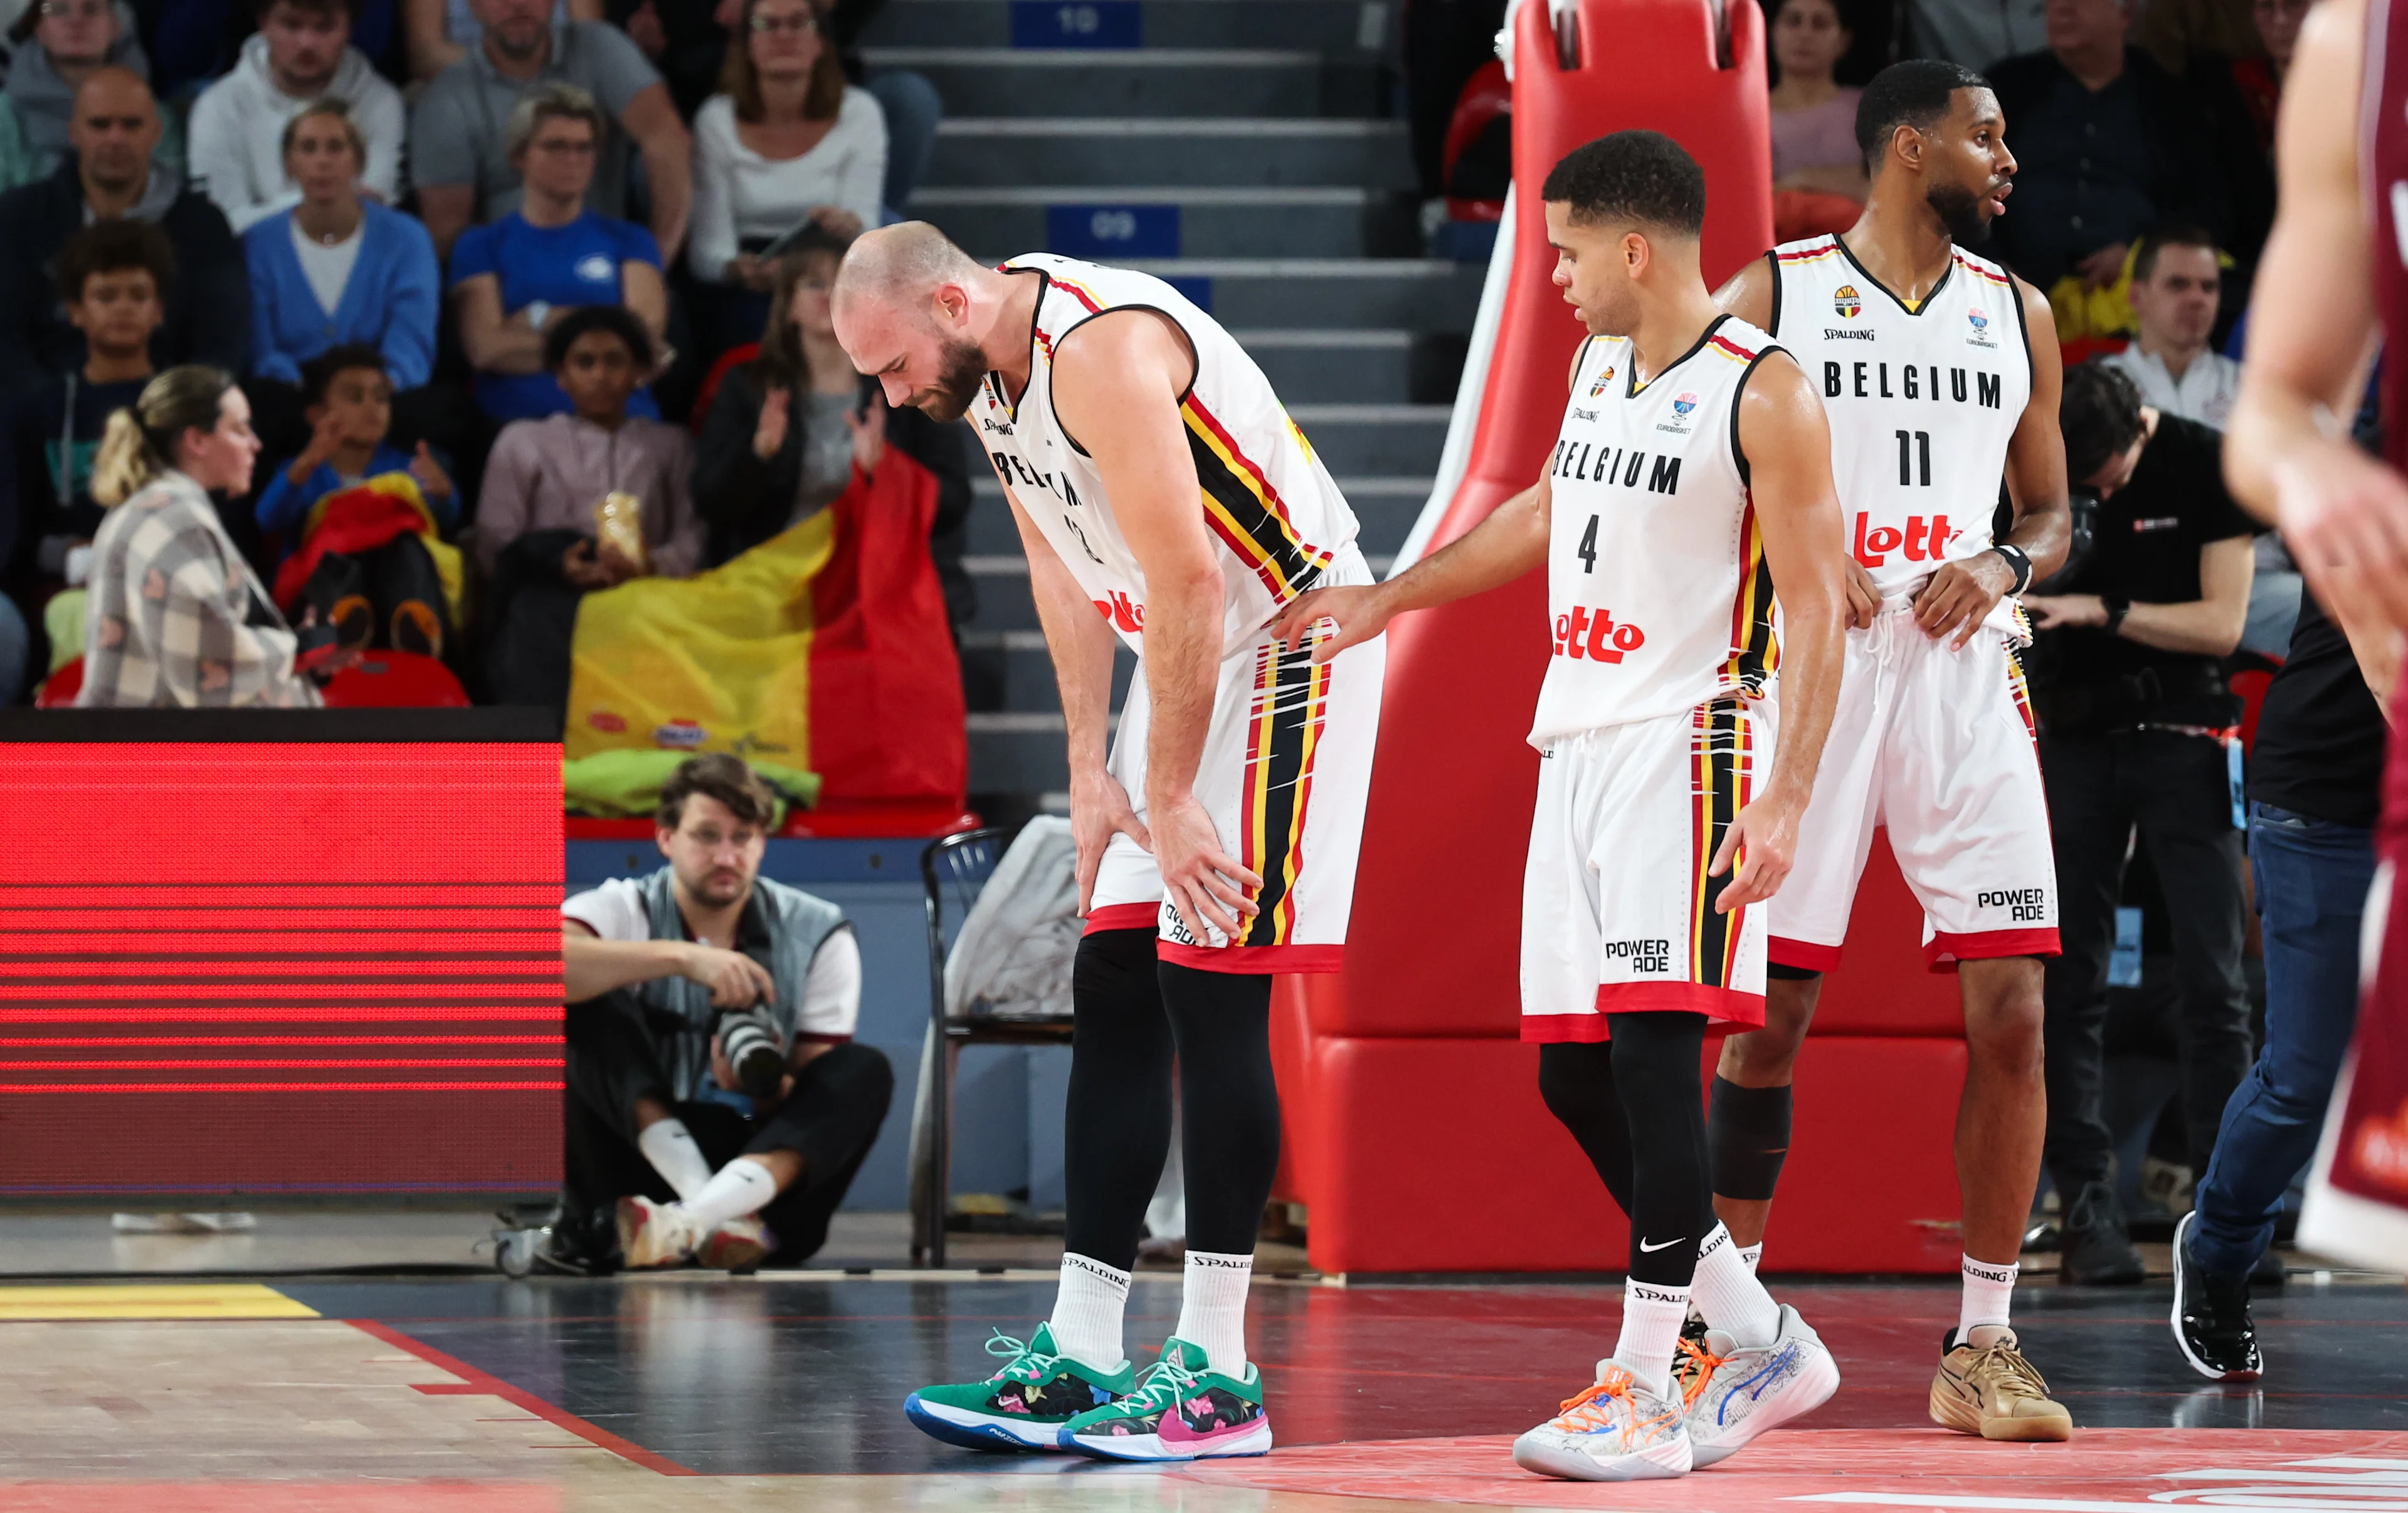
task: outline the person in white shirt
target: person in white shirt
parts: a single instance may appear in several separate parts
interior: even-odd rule
[[[879,223],[889,147],[884,116],[875,97],[846,83],[841,63],[808,0],[746,0],[730,40],[721,92],[703,104],[695,120],[695,197],[688,266],[710,293],[696,315],[706,357],[760,335],[777,273],[776,245],[809,223],[845,239]]]
[[[2210,338],[2218,312],[2221,291],[2221,255],[2211,235],[2193,228],[2169,228],[2144,236],[2135,259],[2129,294],[2137,327],[2136,339],[2125,350],[2103,360],[2133,379],[2144,406],[2223,430],[2241,389],[2241,364],[2211,350]]]
[[[538,1257],[550,1269],[581,1273],[609,1269],[614,1222],[620,1263],[638,1268],[696,1263],[724,1270],[798,1264],[824,1244],[829,1219],[874,1141],[893,1094],[893,1070],[881,1051],[853,1043],[862,980],[860,948],[837,905],[757,876],[776,810],[770,790],[739,757],[719,752],[683,761],[661,790],[655,842],[668,864],[647,878],[612,879],[563,903],[563,948],[567,1007],[563,1211]],[[762,1078],[747,1060],[748,1035],[783,1059]]]
[[[286,170],[282,139],[289,121],[312,103],[330,96],[344,103],[366,148],[357,183],[362,195],[390,206],[400,198],[406,120],[399,92],[377,74],[366,56],[349,45],[352,0],[260,0],[256,7],[259,33],[245,42],[238,64],[203,92],[194,105],[189,128],[189,173],[240,235],[256,221],[299,204],[302,191]]]

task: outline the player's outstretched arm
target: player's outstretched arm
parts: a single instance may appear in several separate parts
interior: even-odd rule
[[[2311,10],[2300,35],[2277,128],[2278,208],[2253,297],[2242,390],[2226,439],[2225,461],[2230,491],[2251,511],[2278,524],[2320,603],[2358,646],[2388,648],[2387,628],[2408,626],[2408,489],[2397,473],[2363,454],[2347,437],[2348,419],[2356,411],[2370,335],[2376,327],[2372,245],[2358,146],[2366,24],[2362,0],[2329,0]]]
[[[1778,350],[1764,356],[1747,380],[1739,402],[1739,440],[1748,465],[1751,495],[1783,618],[1778,736],[1769,777],[1731,823],[1709,871],[1717,876],[1737,862],[1738,871],[1716,902],[1724,913],[1773,896],[1793,864],[1798,834],[1833,716],[1842,672],[1844,633],[1850,620],[1842,519],[1831,471],[1828,425],[1821,402],[1794,359]]]
[[[2017,550],[2030,560],[2028,583],[2044,578],[2061,567],[2071,540],[2070,500],[2058,412],[2062,383],[2062,362],[2050,305],[2037,290],[2016,278],[2014,282],[2032,361],[2032,393],[2009,443],[2005,478],[2014,512],[2013,526],[2000,543]],[[1915,599],[1916,622],[1934,639],[1950,639],[1956,648],[1967,644],[2000,599],[2015,590],[2016,570],[2000,552],[1989,551],[1946,564],[1927,581]]]
[[[1504,502],[1466,534],[1392,579],[1374,586],[1313,589],[1293,600],[1273,622],[1273,633],[1292,650],[1318,621],[1335,621],[1337,633],[1315,645],[1314,661],[1326,662],[1349,647],[1380,635],[1397,614],[1468,597],[1517,579],[1543,563],[1549,538],[1552,493],[1548,478],[1543,474],[1538,483]]]
[[[1226,588],[1217,550],[1207,526],[1180,399],[1193,380],[1197,364],[1182,332],[1154,312],[1133,308],[1092,318],[1057,343],[1051,373],[1054,410],[1064,429],[1091,455],[1145,583],[1143,670],[1150,702],[1146,788],[1147,821],[1167,897],[1199,943],[1211,939],[1207,924],[1232,938],[1240,933],[1242,920],[1259,911],[1250,895],[1262,881],[1227,852],[1193,790],[1217,692]]]

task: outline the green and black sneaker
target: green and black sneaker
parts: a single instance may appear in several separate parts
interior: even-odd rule
[[[1272,1449],[1272,1431],[1264,1404],[1259,1370],[1249,1362],[1241,1379],[1210,1370],[1205,1350],[1192,1343],[1173,1336],[1133,1393],[1077,1417],[1059,1430],[1059,1448],[1100,1459],[1154,1462],[1261,1455]]]
[[[1116,1372],[1105,1373],[1057,1352],[1048,1325],[1040,1324],[1027,1345],[996,1333],[986,1344],[988,1354],[1008,1359],[1008,1363],[985,1381],[928,1387],[909,1395],[904,1406],[906,1415],[917,1428],[944,1443],[977,1449],[1057,1449],[1057,1434],[1072,1419],[1117,1401],[1136,1390],[1135,1369],[1125,1362]]]

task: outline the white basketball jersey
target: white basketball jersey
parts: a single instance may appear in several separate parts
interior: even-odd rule
[[[1003,263],[1005,271],[1028,270],[1041,284],[1032,326],[1030,378],[1016,406],[1008,402],[1001,378],[991,373],[968,414],[998,474],[1090,598],[1131,649],[1141,652],[1146,596],[1142,572],[1127,546],[1094,460],[1064,428],[1054,409],[1049,375],[1054,349],[1081,323],[1113,308],[1146,308],[1169,318],[1183,331],[1196,354],[1196,378],[1180,408],[1200,487],[1199,509],[1219,544],[1226,587],[1224,653],[1246,647],[1281,607],[1313,585],[1357,533],[1357,522],[1340,490],[1283,408],[1263,372],[1222,326],[1167,282],[1149,275],[1048,254],[1028,254]]]
[[[1671,715],[1721,696],[1761,697],[1777,663],[1772,592],[1737,435],[1737,403],[1748,376],[1772,344],[1763,331],[1722,316],[1686,353],[1641,386],[1627,337],[1590,337],[1578,356],[1570,399],[1550,465],[1552,509],[1548,574],[1553,649],[1529,740],[1540,749],[1576,732]]]
[[[1910,592],[1943,562],[1969,558],[1988,550],[2009,443],[2032,393],[2032,355],[2018,293],[2005,269],[1959,249],[1930,294],[1911,309],[1865,271],[1836,235],[1784,245],[1767,255],[1775,272],[1771,334],[1795,356],[1822,394],[1830,423],[1833,470],[1852,553],[1886,597]],[[2010,629],[2014,603],[2006,599],[1991,622]]]

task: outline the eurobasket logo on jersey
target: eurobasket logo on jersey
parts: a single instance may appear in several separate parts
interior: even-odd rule
[[[1842,319],[1854,319],[1860,313],[1862,306],[1858,291],[1852,285],[1842,285],[1835,291],[1833,300],[1835,311]]]
[[[1985,348],[1995,348],[1996,342],[1989,333],[1989,320],[1985,311],[1977,307],[1969,308],[1968,317],[1971,331],[1968,340],[1972,345]]]
[[[1616,369],[1609,364],[1602,371],[1592,386],[1589,396],[1593,399],[1601,397],[1615,376]]]
[[[1694,411],[1698,403],[1698,395],[1692,392],[1685,392],[1674,397],[1673,407],[1675,415],[1684,420]]]

